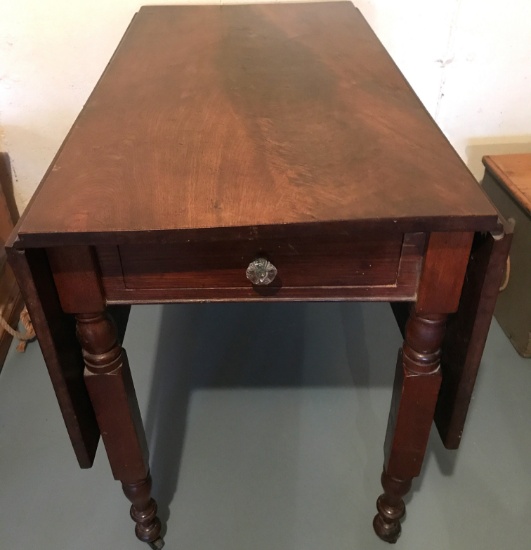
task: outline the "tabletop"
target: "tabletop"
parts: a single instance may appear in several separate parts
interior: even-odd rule
[[[56,244],[93,244],[99,237],[126,233],[324,223],[390,222],[400,231],[492,230],[496,227],[497,213],[407,83],[358,10],[349,2],[242,6],[147,6],[139,11],[42,182],[18,230],[20,246],[46,246]]]

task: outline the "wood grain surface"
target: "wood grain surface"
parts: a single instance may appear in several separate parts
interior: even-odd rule
[[[488,230],[496,227],[496,213],[476,182],[423,107],[358,10],[348,2],[242,6],[150,6],[141,8],[45,177],[19,229],[20,246],[46,246],[48,242],[91,244],[98,233],[164,231],[337,222],[393,221],[400,231],[451,230]]]
[[[529,216],[531,216],[531,153],[525,154],[513,154],[484,156],[483,161],[486,168],[501,182],[512,197],[519,203]]]
[[[512,240],[514,227],[505,221],[503,232],[496,235],[488,234],[476,234],[474,241],[458,311],[449,318],[446,338],[443,346],[442,363],[443,379],[435,416],[435,422],[444,445],[451,449],[457,449],[460,443],[470,402],[499,292]]]
[[[392,285],[396,283],[402,244],[402,235],[396,233],[389,236],[362,234],[356,237],[339,235],[334,240],[322,239],[299,239],[262,241],[258,244],[252,241],[235,244],[230,241],[220,241],[213,243],[185,243],[147,247],[140,250],[134,246],[121,246],[119,250],[126,288],[216,288],[247,287],[251,284],[246,277],[246,269],[251,261],[258,257],[265,257],[279,269],[276,278],[269,286],[274,288],[282,286],[294,287],[307,286],[317,286]]]

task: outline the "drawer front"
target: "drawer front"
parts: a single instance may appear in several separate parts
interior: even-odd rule
[[[190,289],[255,288],[246,276],[246,269],[252,261],[258,258],[266,258],[277,268],[277,275],[267,288],[382,286],[396,284],[402,248],[403,236],[399,234],[376,236],[368,234],[361,234],[320,238],[299,238],[243,241],[191,242],[143,247],[124,245],[118,247],[125,289]]]

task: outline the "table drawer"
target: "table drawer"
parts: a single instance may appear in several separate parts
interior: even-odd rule
[[[397,278],[403,239],[402,234],[392,234],[384,237],[365,234],[318,238],[300,238],[240,241],[191,242],[143,247],[125,245],[118,247],[125,287],[131,289],[229,288],[241,288],[253,286],[246,276],[246,269],[252,261],[258,258],[267,258],[276,268],[278,273],[268,288],[295,287],[379,286],[394,284]]]

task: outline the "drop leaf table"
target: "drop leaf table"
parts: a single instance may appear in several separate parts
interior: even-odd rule
[[[374,529],[383,540],[396,542],[405,510],[403,499],[421,468],[433,419],[447,448],[457,448],[503,272],[511,233],[407,83],[358,10],[349,2],[222,6],[151,6],[141,8],[64,142],[9,241],[8,253],[30,313],[80,467],[90,467],[101,434],[113,473],[129,499],[137,537],[155,548],[162,548],[161,526],[151,494],[147,447],[126,354],[121,344],[130,304],[220,301],[390,301],[405,337],[399,352],[387,434],[384,443],[383,494],[378,498]]]

